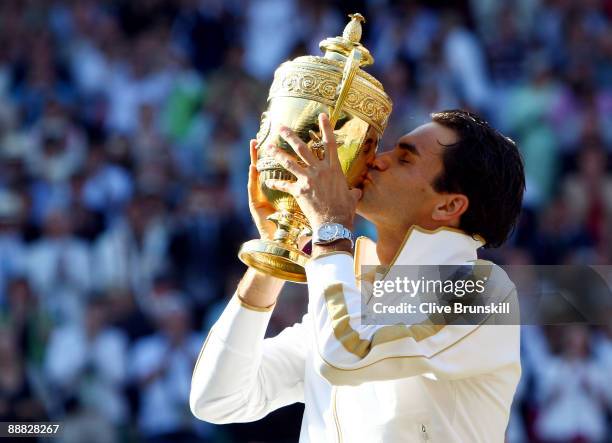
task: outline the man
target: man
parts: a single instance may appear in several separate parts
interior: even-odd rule
[[[294,195],[315,232],[312,256],[306,267],[309,293],[308,311],[301,321],[270,340],[262,338],[283,282],[249,269],[238,286],[237,292],[208,336],[193,374],[190,403],[193,414],[204,420],[216,423],[255,421],[281,406],[303,401],[305,405],[300,441],[393,442],[502,442],[514,392],[520,376],[519,327],[484,324],[431,327],[415,325],[377,326],[360,324],[361,296],[355,272],[361,264],[405,265],[474,263],[479,246],[500,246],[509,235],[519,214],[524,186],[523,164],[515,144],[472,113],[456,110],[432,114],[432,121],[401,137],[393,150],[379,154],[371,164],[360,189],[348,189],[338,161],[337,149],[327,116],[321,114],[320,121],[327,157],[319,161],[296,135],[284,128],[282,134],[306,165],[275,148],[276,159],[297,177],[295,182],[269,181],[267,185]],[[253,217],[263,238],[270,238],[273,227],[264,219],[273,209],[258,193],[253,144],[249,187]],[[361,238],[353,257],[352,241],[345,232],[352,229],[355,212],[374,223],[378,233],[378,244]],[[487,287],[504,298],[516,296],[514,286],[500,269],[493,266]],[[334,238],[322,239],[330,222],[342,225]]]

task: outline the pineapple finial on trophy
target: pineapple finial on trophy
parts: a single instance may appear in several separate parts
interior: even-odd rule
[[[361,23],[365,23],[365,18],[358,12],[354,14],[349,14],[351,21],[347,23],[341,36],[353,43],[359,43],[359,40],[361,40]]]
[[[362,56],[359,62],[359,67],[364,67],[373,64],[374,60],[371,54],[360,42],[362,35],[362,23],[365,23],[365,18],[359,13],[355,13],[347,15],[351,19],[345,27],[341,36],[328,38],[320,42],[319,46],[325,53],[325,57],[335,59],[344,62],[354,49],[358,49]]]
[[[359,13],[354,13],[347,16],[352,19],[345,27],[343,31],[342,37],[354,43],[359,43],[362,35],[362,28],[361,23],[365,23],[365,18]]]

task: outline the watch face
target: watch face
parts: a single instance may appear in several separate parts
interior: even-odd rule
[[[321,226],[318,233],[319,235],[319,239],[323,241],[327,241],[333,238],[337,233],[338,229],[335,225],[329,224],[328,224]]]

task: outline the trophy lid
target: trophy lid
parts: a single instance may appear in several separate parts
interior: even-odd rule
[[[325,56],[301,56],[281,64],[275,73],[268,97],[268,101],[282,97],[294,97],[323,103],[333,110],[343,110],[353,114],[374,126],[380,134],[385,130],[392,107],[392,103],[379,81],[361,68],[373,64],[374,60],[371,54],[360,42],[362,31],[361,23],[366,21],[360,13],[348,15],[351,19],[344,29],[342,36],[328,38],[320,42],[320,47]],[[341,98],[347,67],[350,71],[352,80],[346,83],[345,94]]]
[[[328,38],[320,42],[320,49],[325,52],[325,56],[332,59],[337,58],[337,54],[341,55],[343,59],[349,56],[352,50],[356,47],[362,53],[362,59],[359,66],[368,66],[374,64],[374,59],[370,53],[360,42],[362,34],[362,29],[361,22],[365,23],[365,19],[360,13],[348,14],[351,20],[344,28],[342,36]]]

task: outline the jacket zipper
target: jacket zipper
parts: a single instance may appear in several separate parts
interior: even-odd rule
[[[421,433],[422,441],[429,441],[429,434],[428,434],[426,426],[423,424],[421,424]]]
[[[342,443],[342,436],[340,424],[338,417],[337,410],[337,392],[338,388],[334,385],[332,388],[332,411],[335,424],[337,433],[337,441],[338,443]]]

